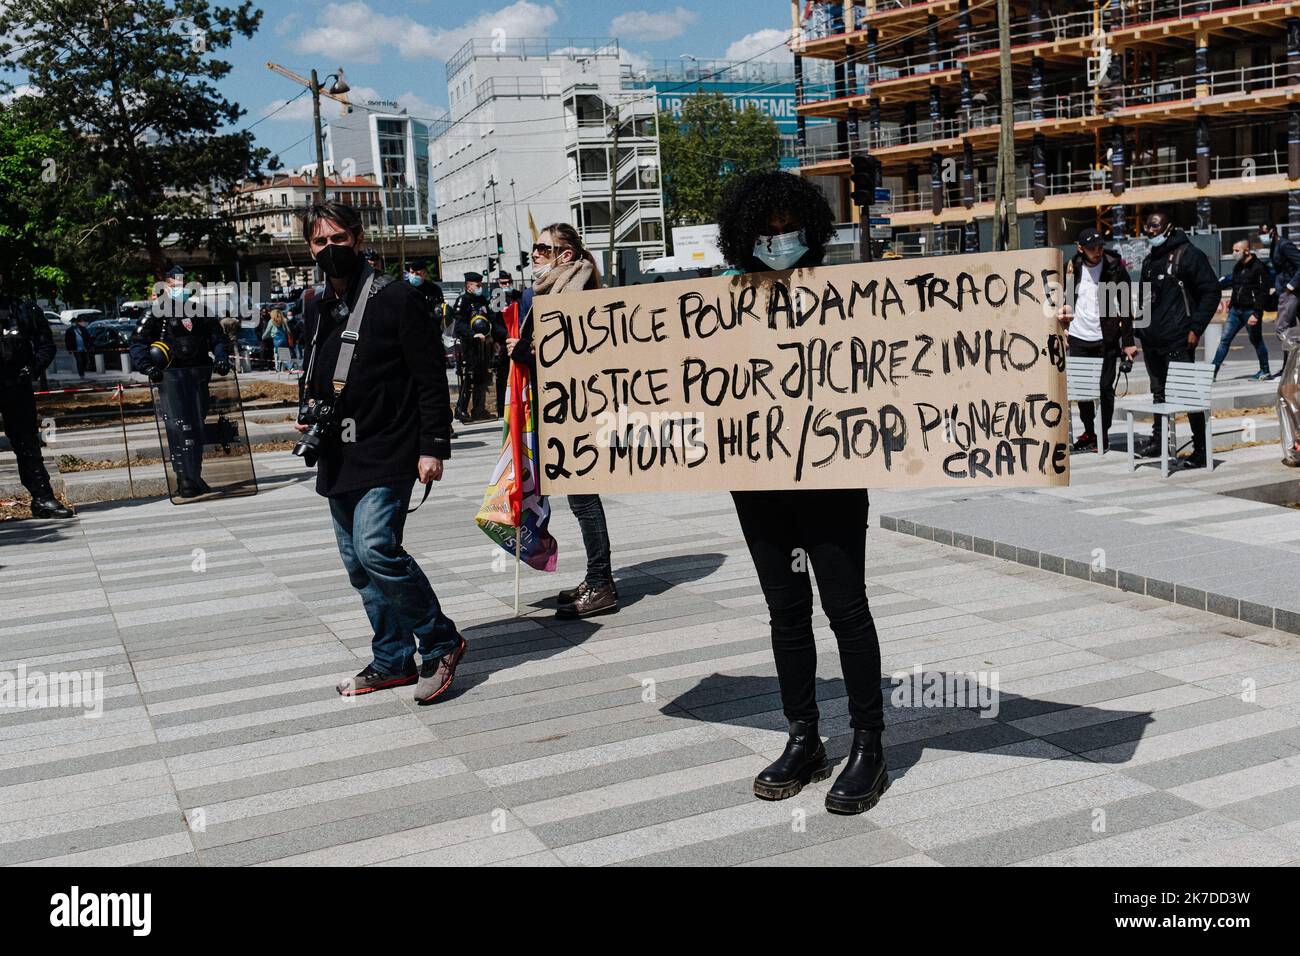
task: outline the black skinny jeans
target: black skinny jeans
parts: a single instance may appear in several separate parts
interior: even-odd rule
[[[1100,382],[1101,390],[1101,432],[1102,448],[1107,447],[1104,441],[1108,436],[1112,425],[1115,400],[1115,384],[1118,361],[1120,353],[1118,349],[1101,340],[1088,342],[1068,335],[1067,340],[1068,355],[1074,357],[1103,358],[1103,365]],[[1078,401],[1080,417],[1086,434],[1095,435],[1095,403],[1091,401]]]
[[[609,535],[602,503],[599,495],[568,495],[568,504],[579,524],[587,556],[587,571],[584,581],[590,587],[596,588],[613,585]]]
[[[865,539],[869,503],[866,489],[732,492],[738,516],[771,615],[772,643],[783,708],[786,719],[816,722],[819,715],[816,702],[816,653],[812,623],[812,591],[810,572],[815,572],[821,602],[837,641],[853,729],[884,729],[879,641],[865,591]]]

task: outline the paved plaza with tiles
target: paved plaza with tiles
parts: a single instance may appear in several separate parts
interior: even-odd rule
[[[888,675],[901,672],[997,678],[997,710],[886,699],[892,789],[866,816],[832,817],[822,808],[827,780],[782,803],[755,800],[750,781],[785,743],[764,604],[728,495],[623,495],[606,498],[622,611],[582,622],[555,619],[553,593],[578,581],[584,560],[576,524],[560,498],[555,501],[560,573],[523,572],[521,616],[513,615],[514,572],[472,522],[499,442],[492,426],[461,431],[445,480],[408,525],[407,543],[470,644],[452,695],[431,707],[416,707],[407,688],[344,701],[333,684],[368,662],[369,628],[337,555],[327,509],[291,455],[260,456],[257,497],[177,507],[162,500],[84,505],[77,521],[0,524],[0,670],[102,671],[105,686],[102,717],[57,709],[0,711],[0,864],[357,865],[835,864],[884,865],[1294,864],[1300,860],[1300,646],[1275,585],[1300,547],[1300,512],[1279,508],[1266,530],[1257,506],[1215,511],[1211,475],[1128,474],[1117,455],[1077,460],[1071,487],[1040,492],[874,493],[866,575]],[[848,750],[848,719],[833,637],[818,613],[820,728],[836,761]],[[1233,577],[1234,614],[1214,606],[1191,558],[1247,545],[1271,549]],[[1116,554],[1111,576],[1071,573],[1065,559],[1090,560],[1094,530]],[[1162,593],[1149,582],[1183,584],[1190,601]],[[1268,627],[1244,605],[1272,608]],[[1239,472],[1252,466],[1248,448],[1233,463]]]

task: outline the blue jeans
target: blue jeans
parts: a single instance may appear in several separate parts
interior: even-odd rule
[[[452,620],[445,616],[424,572],[402,546],[402,538],[412,487],[383,486],[328,499],[340,554],[352,586],[358,590],[375,635],[372,641],[373,667],[384,674],[405,675],[415,671],[414,653],[418,647],[422,660],[431,660],[453,651],[461,639]]]
[[[1263,341],[1262,330],[1262,314],[1257,310],[1230,308],[1222,337],[1213,361],[1216,370],[1221,366],[1227,355],[1232,340],[1243,326],[1247,329],[1249,340],[1255,348],[1262,372],[1269,373],[1269,352]],[[1252,316],[1258,320],[1254,326],[1246,324]]]

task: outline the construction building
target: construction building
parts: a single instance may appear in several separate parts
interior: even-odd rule
[[[1138,235],[1144,213],[1156,205],[1166,208],[1182,228],[1212,237],[1221,254],[1264,220],[1300,225],[1300,2],[1250,0],[1009,0],[1020,246],[1068,245],[1083,225],[1098,225],[1118,241]],[[851,154],[866,152],[879,159],[893,195],[890,222],[896,251],[935,253],[989,251],[997,160],[1001,96],[997,0],[791,0],[798,106],[797,154],[801,173],[827,182],[840,222],[858,219],[847,198]],[[833,119],[837,132],[829,141],[810,142],[806,125],[813,117]],[[807,82],[808,61],[830,62],[829,81]]]

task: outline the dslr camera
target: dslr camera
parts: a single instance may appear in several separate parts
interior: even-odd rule
[[[310,398],[306,405],[300,408],[298,416],[298,424],[308,426],[295,445],[292,452],[295,456],[301,457],[308,466],[314,467],[317,463],[323,445],[334,438],[338,433],[337,406],[334,401],[319,401]]]
[[[1127,375],[1131,373],[1134,366],[1134,362],[1132,358],[1125,354],[1121,356],[1119,364],[1119,370],[1122,374]]]

